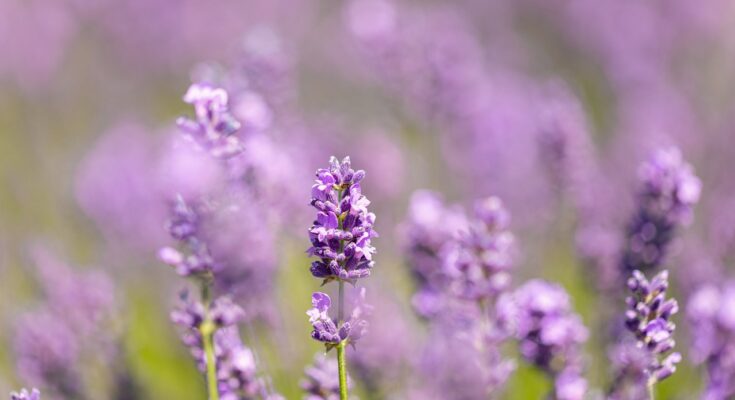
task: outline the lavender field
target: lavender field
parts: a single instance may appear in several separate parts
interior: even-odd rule
[[[583,400],[735,400],[735,3],[727,0],[299,0],[0,0],[0,400],[447,400],[504,399]]]

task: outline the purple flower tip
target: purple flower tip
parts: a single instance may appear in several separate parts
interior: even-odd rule
[[[41,400],[40,390],[34,388],[30,392],[25,388],[18,392],[13,392],[9,395],[11,400]]]

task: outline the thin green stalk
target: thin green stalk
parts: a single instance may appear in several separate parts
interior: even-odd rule
[[[212,322],[208,319],[202,326],[202,332],[204,348],[206,360],[208,395],[209,393],[209,400],[219,400],[218,385],[216,367],[216,363],[214,351],[213,338],[214,331]]]
[[[337,352],[338,364],[339,376],[340,396],[340,400],[348,400],[347,373],[346,361],[345,357],[346,351],[346,340],[342,340],[337,346]]]
[[[654,390],[654,384],[651,383],[647,385],[648,393],[648,400],[653,400],[655,399]]]
[[[208,400],[219,400],[217,373],[216,366],[216,362],[213,339],[216,327],[209,317],[209,309],[211,302],[211,288],[210,286],[211,280],[205,278],[201,284],[201,299],[205,309],[205,319],[200,328],[205,355],[206,371],[206,375],[208,394]]]

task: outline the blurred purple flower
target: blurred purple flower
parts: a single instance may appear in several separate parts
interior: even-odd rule
[[[308,366],[305,370],[305,377],[301,380],[300,385],[305,394],[303,400],[340,400],[337,360],[328,358],[322,354],[317,354],[312,365]],[[348,375],[348,387],[352,388],[353,384],[351,379]]]
[[[554,379],[556,398],[570,400],[583,398],[587,387],[586,382],[582,375],[583,370],[582,347],[588,336],[588,331],[577,314],[572,312],[569,296],[563,288],[555,284],[540,280],[530,280],[510,294],[501,298],[496,306],[500,323],[519,340],[520,352],[524,358]]]
[[[699,199],[701,188],[701,181],[693,174],[691,166],[684,161],[678,148],[668,148],[656,151],[650,160],[642,165],[639,170],[640,186],[638,196],[638,210],[628,225],[628,232],[622,258],[623,268],[627,271],[640,270],[646,272],[653,270],[663,262],[668,244],[672,241],[675,230],[680,226],[687,225],[691,219],[693,207]]]
[[[423,190],[414,192],[411,198],[407,217],[400,227],[400,234],[402,238],[402,246],[415,281],[418,286],[412,300],[413,307],[418,314],[425,317],[430,317],[440,311],[444,302],[442,298],[448,281],[443,265],[442,255],[449,244],[458,237],[459,233],[466,230],[469,223],[461,209],[457,207],[446,207],[438,193]]]
[[[34,388],[30,392],[25,388],[18,392],[12,392],[10,395],[10,400],[41,400],[41,396],[40,391]]]
[[[707,370],[707,385],[701,399],[712,400],[725,400],[735,395],[735,350],[735,281],[726,281],[722,285],[708,284],[700,288],[690,299],[687,305],[687,318],[690,323],[692,335],[691,357],[696,364],[705,363]]]
[[[450,290],[452,294],[461,298],[480,302],[493,300],[508,288],[511,282],[511,276],[509,271],[512,267],[515,238],[508,229],[510,222],[510,216],[499,197],[489,197],[476,203],[474,215],[470,223],[469,231],[461,233],[456,243],[443,255],[444,267],[450,280]]]
[[[197,83],[191,85],[183,98],[185,102],[191,104],[195,109],[195,120],[182,117],[177,120],[178,128],[205,150],[209,151],[213,156],[227,158],[238,154],[243,150],[241,142],[234,134],[240,129],[241,125],[229,112],[228,94],[223,88],[216,88],[207,84]]]
[[[117,350],[121,333],[115,319],[118,310],[114,287],[111,280],[100,271],[76,272],[41,247],[32,252],[46,300],[40,308],[22,315],[17,322],[13,346],[17,359],[17,372],[22,379],[39,385],[50,399],[79,398],[87,395],[85,384],[81,372],[84,365],[93,362],[101,362],[107,365],[115,365],[118,355]]]

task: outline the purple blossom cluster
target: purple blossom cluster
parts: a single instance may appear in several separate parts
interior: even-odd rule
[[[559,285],[540,280],[530,280],[501,300],[498,304],[499,319],[519,342],[520,352],[523,358],[550,376],[554,381],[555,398],[568,400],[583,399],[587,390],[587,383],[583,375],[584,363],[582,348],[589,334],[580,317],[571,310],[570,298],[566,291]]]
[[[373,229],[375,214],[368,211],[370,201],[362,194],[360,183],[365,176],[364,170],[352,170],[349,156],[340,161],[332,156],[329,168],[316,170],[317,181],[312,187],[312,197],[311,204],[317,211],[317,218],[309,231],[309,237],[312,245],[307,252],[311,256],[320,258],[312,263],[311,272],[314,277],[323,279],[325,283],[333,280],[346,281],[354,284],[359,279],[369,277],[374,263],[371,256],[375,251],[370,240],[378,235]]]
[[[17,371],[20,378],[43,389],[47,398],[81,398],[89,394],[82,372],[82,366],[100,362],[114,365],[118,359],[116,348],[121,340],[119,330],[114,319],[118,311],[114,285],[107,275],[99,271],[83,272],[75,271],[44,249],[36,249],[33,254],[38,276],[46,298],[39,308],[21,315],[17,321],[13,347],[16,358]],[[112,368],[111,374],[120,373]]]
[[[667,246],[672,241],[677,227],[690,223],[692,212],[692,208],[698,201],[701,189],[701,182],[693,173],[690,165],[685,162],[679,150],[673,147],[656,151],[648,161],[642,165],[639,171],[640,185],[638,196],[638,209],[629,224],[622,259],[623,268],[629,273],[635,270],[651,272],[664,261]]]
[[[314,358],[313,363],[305,369],[303,378],[300,383],[301,388],[305,393],[304,400],[340,400],[340,386],[338,376],[338,365],[335,359],[328,358],[322,354],[317,354]],[[348,385],[351,389],[353,385],[352,380],[348,376]]]
[[[354,305],[351,315],[347,320],[340,323],[329,316],[328,312],[331,305],[331,298],[326,293],[316,292],[312,294],[312,309],[308,310],[309,322],[313,325],[313,330],[311,334],[312,338],[326,344],[328,349],[343,341],[348,340],[350,344],[354,344],[366,333],[367,329],[366,313],[370,311],[370,306],[364,303],[365,292],[365,288],[361,288],[360,296]]]
[[[634,341],[623,341],[614,348],[612,357],[615,364],[617,376],[611,389],[611,399],[626,398],[625,393],[638,393],[643,396],[657,383],[671,376],[676,370],[676,366],[682,359],[681,353],[675,352],[669,353],[675,345],[673,335],[675,326],[671,319],[672,315],[678,312],[678,302],[674,299],[667,299],[666,294],[669,284],[667,271],[660,272],[650,281],[637,269],[628,280],[628,288],[631,294],[625,299],[628,307],[625,313],[625,324],[628,330],[633,333]]]
[[[735,281],[726,281],[720,285],[709,284],[698,289],[689,300],[687,307],[687,318],[693,331],[691,349],[690,353],[693,361],[698,364],[705,364],[707,373],[707,385],[701,399],[712,400],[722,400],[735,397],[735,317],[733,313],[735,302]]]

